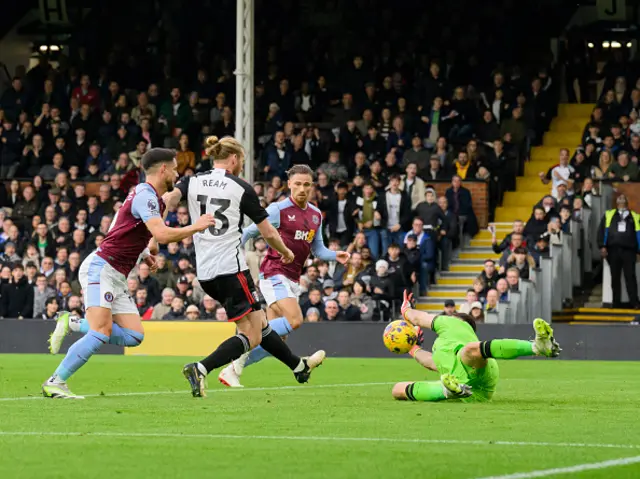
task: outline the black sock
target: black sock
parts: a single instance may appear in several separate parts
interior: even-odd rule
[[[268,326],[262,330],[262,339],[261,346],[274,357],[288,366],[292,370],[296,369],[300,364],[301,358],[293,354],[290,349],[278,334],[272,329],[270,325],[266,325]]]
[[[206,369],[208,373],[215,369],[223,366],[238,358],[243,354],[250,350],[250,345],[249,340],[243,333],[240,333],[226,340],[211,354],[200,362]]]
[[[484,341],[480,343],[480,347],[481,355],[484,359],[492,358],[493,357],[491,353],[491,340],[487,341]]]

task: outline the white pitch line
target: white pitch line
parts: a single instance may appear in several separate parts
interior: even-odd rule
[[[372,382],[370,383],[336,384],[314,385],[302,385],[269,387],[239,388],[230,388],[207,390],[207,394],[216,393],[227,393],[236,391],[273,391],[286,390],[309,389],[335,388],[344,387],[360,387],[388,385],[392,385],[397,382]],[[95,394],[83,396],[88,398],[99,397],[116,397],[139,396],[148,396],[163,395],[182,394],[189,395],[189,390],[162,391],[140,392],[107,393],[98,395]],[[42,396],[26,396],[24,397],[0,397],[0,401],[12,401],[39,400],[46,399]]]
[[[33,431],[0,431],[0,436],[17,436],[24,437],[28,436],[74,437],[80,437],[153,438],[175,438],[208,439],[267,440],[346,442],[364,442],[371,443],[376,442],[414,444],[436,444],[459,445],[469,445],[489,447],[498,446],[547,447],[590,448],[635,449],[640,449],[640,445],[623,444],[570,443],[505,441],[438,439],[367,437],[304,436],[241,435],[219,434],[146,433],[124,432],[55,432]],[[497,476],[484,479],[516,479],[520,476]]]
[[[574,466],[518,473],[504,475],[483,477],[477,479],[527,479],[545,477],[555,475],[578,473],[593,470],[600,470],[627,465],[640,463],[640,455],[632,457],[610,460],[594,463],[579,464]]]

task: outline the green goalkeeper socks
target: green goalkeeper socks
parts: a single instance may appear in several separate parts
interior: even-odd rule
[[[447,399],[444,393],[442,383],[439,381],[423,381],[412,383],[407,387],[406,392],[407,398],[412,401],[428,401],[433,402]]]
[[[497,340],[485,341],[480,344],[481,353],[484,358],[508,359],[512,359],[524,356],[534,356],[533,343],[528,341],[512,339],[499,339]]]

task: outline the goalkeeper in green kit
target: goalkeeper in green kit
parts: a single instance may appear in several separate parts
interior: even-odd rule
[[[416,346],[409,353],[424,367],[441,374],[440,381],[399,382],[393,388],[392,393],[395,399],[418,401],[438,401],[452,399],[461,399],[466,402],[482,402],[491,400],[499,379],[499,369],[496,359],[513,359],[525,356],[557,357],[561,350],[553,335],[553,330],[547,322],[539,318],[534,321],[533,326],[535,333],[535,341],[528,341],[512,339],[499,339],[487,341],[479,341],[474,320],[469,315],[457,313],[453,315],[433,315],[413,309],[411,305],[412,295],[405,292],[401,310],[403,318],[415,326],[433,330],[438,336],[433,345],[431,353]]]

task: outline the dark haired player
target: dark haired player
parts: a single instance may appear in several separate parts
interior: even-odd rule
[[[143,155],[141,162],[147,181],[136,186],[133,192],[129,194],[113,220],[107,235],[99,248],[84,260],[79,270],[79,279],[83,292],[86,309],[86,320],[77,321],[78,330],[86,334],[71,346],[67,354],[54,373],[41,387],[45,397],[83,399],[70,391],[66,382],[68,378],[84,365],[106,343],[132,347],[140,345],[145,337],[140,316],[134,300],[128,295],[127,276],[139,261],[145,261],[151,268],[156,267],[153,254],[157,253],[157,243],[178,242],[187,237],[215,225],[215,220],[211,214],[202,214],[192,226],[178,229],[166,227],[162,217],[165,207],[160,195],[173,189],[177,176],[175,154],[173,150],[156,148],[148,151]],[[70,328],[70,314],[61,314],[50,342],[51,352],[57,352]]]
[[[295,165],[288,172],[288,187],[291,193],[289,198],[280,202],[272,203],[267,209],[269,223],[278,229],[284,243],[295,255],[293,262],[286,264],[279,260],[279,254],[271,247],[260,267],[260,277],[259,288],[268,306],[267,315],[272,329],[278,333],[281,337],[285,337],[302,324],[303,317],[298,300],[300,293],[299,279],[302,274],[306,260],[312,252],[316,258],[327,261],[337,261],[344,264],[349,260],[349,253],[327,249],[322,238],[322,213],[317,207],[309,203],[313,182],[313,170],[306,165]],[[231,387],[242,387],[239,380],[244,367],[260,361],[269,355],[263,348],[259,347],[245,354],[221,371],[218,378],[221,383]],[[259,235],[258,227],[254,224],[243,231],[242,243]],[[318,351],[311,356],[319,365],[324,358],[324,351]]]
[[[525,356],[557,357],[561,350],[553,335],[553,330],[547,322],[539,318],[534,320],[535,341],[530,341],[511,339],[499,339],[487,341],[479,341],[475,329],[475,323],[469,315],[456,313],[452,316],[442,315],[433,315],[413,309],[411,305],[412,295],[405,292],[401,311],[404,319],[416,326],[427,329],[432,329],[438,336],[433,345],[431,353],[416,346],[409,353],[424,367],[441,374],[440,381],[399,382],[392,389],[393,398],[400,400],[425,401],[439,401],[449,399],[463,399],[468,402],[481,402],[488,401],[492,398],[499,379],[499,369],[496,359],[513,359]]]

